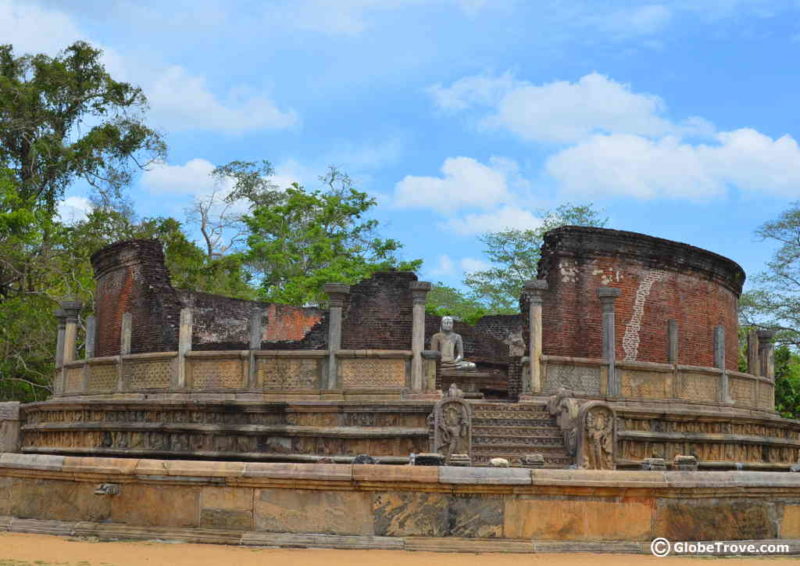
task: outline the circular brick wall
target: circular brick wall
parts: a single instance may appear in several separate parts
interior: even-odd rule
[[[596,291],[601,286],[621,288],[621,294],[616,303],[616,354],[619,361],[668,362],[668,320],[676,320],[678,328],[678,363],[710,367],[714,365],[714,329],[718,324],[725,328],[726,368],[736,370],[738,360],[737,303],[745,277],[742,267],[727,258],[693,246],[636,233],[605,229],[568,226],[551,231],[545,235],[539,267],[539,278],[548,280],[549,289],[544,293],[543,312],[543,354],[550,355],[602,358],[601,307]]]
[[[115,243],[96,252],[91,258],[96,284],[95,298],[96,334],[95,355],[99,357],[119,354],[122,317],[125,312],[131,313],[133,321],[131,347],[132,353],[176,350],[180,308],[180,303],[176,293],[170,284],[161,243],[156,240],[134,240]]]

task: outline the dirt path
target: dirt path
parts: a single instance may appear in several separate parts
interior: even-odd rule
[[[697,559],[632,555],[550,554],[552,555],[430,553],[426,552],[307,549],[264,549],[213,545],[134,542],[96,542],[69,539],[56,536],[0,533],[0,566],[212,566],[266,566],[350,566],[356,564],[368,564],[372,566],[418,566],[435,564],[439,566],[565,566],[575,564],[590,564],[594,566],[638,566],[644,563],[670,565],[683,562],[697,564]],[[769,559],[747,558],[732,559],[737,566],[747,564],[798,564],[798,557],[770,557]]]

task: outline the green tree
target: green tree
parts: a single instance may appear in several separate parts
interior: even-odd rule
[[[95,189],[95,199],[104,206],[123,205],[122,190],[136,169],[165,154],[165,146],[160,136],[141,121],[147,103],[140,89],[110,77],[100,61],[100,51],[78,41],[56,56],[15,54],[10,45],[0,45],[0,357],[0,398],[41,399],[49,389],[53,366],[55,333],[52,312],[60,298],[67,296],[90,297],[93,282],[85,261],[80,260],[87,251],[73,246],[74,230],[58,221],[55,207],[69,185],[82,179]]]
[[[789,418],[800,419],[800,356],[785,345],[781,345],[776,348],[775,355],[775,392],[776,410],[784,417]]]
[[[13,172],[21,199],[43,206],[52,212],[67,186],[77,179],[83,179],[97,190],[101,198],[110,199],[118,197],[122,188],[130,181],[132,171],[152,159],[164,157],[165,145],[160,135],[144,124],[140,116],[146,107],[146,98],[140,89],[127,83],[116,81],[109,75],[100,61],[101,51],[84,42],[76,42],[53,58],[44,54],[15,56],[11,45],[0,45],[0,164]]]
[[[457,289],[439,282],[433,285],[427,297],[426,312],[439,316],[449,315],[473,325],[478,319],[490,313],[481,302]]]
[[[488,269],[469,273],[465,279],[465,285],[469,288],[471,297],[483,303],[488,311],[494,314],[518,312],[518,301],[525,281],[536,278],[541,247],[545,232],[564,225],[590,226],[603,227],[608,221],[592,204],[582,205],[564,204],[553,210],[544,212],[541,226],[534,229],[512,229],[484,234],[480,239],[486,245],[485,254],[493,265]]]
[[[247,249],[243,254],[244,261],[258,279],[260,295],[263,299],[291,304],[320,303],[324,298],[322,287],[327,282],[355,283],[377,271],[392,269],[416,270],[422,261],[400,261],[396,255],[401,246],[399,241],[377,237],[378,221],[364,217],[376,203],[375,199],[355,189],[349,177],[332,167],[321,179],[324,189],[309,191],[296,183],[281,193],[280,197],[266,204],[256,200],[243,220],[248,230]]]
[[[740,303],[740,313],[743,326],[751,326],[779,330],[776,339],[779,343],[800,347],[800,202],[795,202],[775,220],[767,222],[758,229],[756,234],[761,240],[779,244],[778,248],[767,265],[766,270],[755,277],[753,289],[743,294]]]

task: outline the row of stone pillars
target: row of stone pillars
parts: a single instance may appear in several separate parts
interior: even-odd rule
[[[529,381],[526,388],[530,394],[540,393],[543,387],[541,363],[542,351],[542,314],[543,294],[549,288],[545,280],[533,280],[525,283],[524,288],[529,300]],[[596,292],[601,303],[602,313],[601,331],[602,335],[602,356],[607,366],[607,392],[610,397],[619,397],[621,393],[621,384],[616,366],[615,304],[621,293],[621,289],[609,287],[599,287]],[[769,330],[750,330],[747,337],[747,351],[748,373],[774,380],[774,348],[773,339],[776,332]],[[725,361],[725,329],[721,325],[714,328],[714,366],[722,370],[720,401],[730,402],[728,379]],[[667,333],[668,337],[667,352],[668,363],[677,364],[679,347],[677,320],[669,319]]]

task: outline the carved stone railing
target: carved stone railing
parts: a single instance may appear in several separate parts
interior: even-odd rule
[[[771,378],[717,368],[647,362],[617,362],[615,366],[620,388],[619,399],[634,400],[673,400],[683,402],[693,402],[774,411],[774,383]],[[542,395],[552,395],[562,388],[574,391],[577,395],[615,398],[608,393],[608,364],[604,359],[551,356],[546,355],[541,357],[542,371]]]
[[[55,393],[56,397],[141,393],[257,393],[270,395],[299,394],[327,396],[336,392],[346,393],[361,392],[365,394],[376,393],[401,395],[410,391],[412,386],[412,352],[404,350],[339,350],[334,353],[336,364],[335,380],[331,381],[329,373],[330,352],[326,350],[232,350],[216,351],[165,352],[132,354],[65,362],[56,374]],[[422,392],[431,392],[435,384],[437,361],[436,356],[422,356],[423,371]]]

